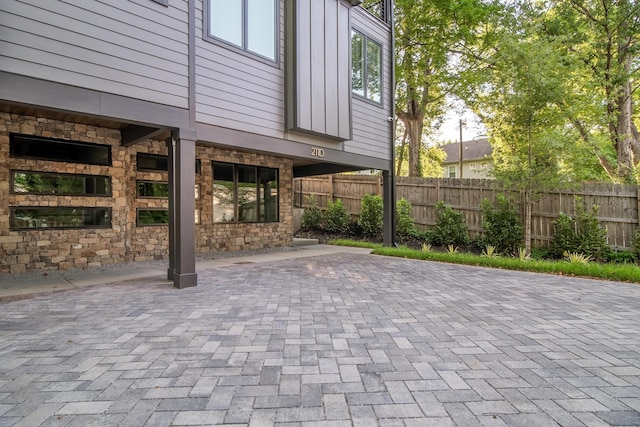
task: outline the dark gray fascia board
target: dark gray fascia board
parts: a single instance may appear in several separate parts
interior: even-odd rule
[[[311,160],[321,163],[333,164],[347,166],[347,170],[372,169],[387,170],[390,165],[389,159],[379,158],[346,152],[341,150],[318,146],[324,153],[324,157],[311,156],[313,145],[298,142],[219,127],[206,124],[198,123],[196,127],[199,142],[208,143],[227,147],[227,148],[261,152],[265,154],[293,158],[299,158]]]
[[[166,128],[159,128],[142,126],[134,125],[128,125],[121,129],[121,145],[127,147],[125,146],[130,146],[142,141],[153,138],[157,136],[166,131]]]
[[[353,6],[357,6],[361,4],[362,2],[362,0],[351,0],[351,5]]]
[[[146,126],[154,126],[176,128],[189,128],[189,113],[187,109],[180,108],[127,97],[43,80],[0,71],[0,102],[4,102],[49,110],[99,118]]]

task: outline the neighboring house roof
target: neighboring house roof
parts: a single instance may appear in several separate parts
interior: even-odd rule
[[[462,141],[463,152],[462,157],[463,161],[469,161],[491,159],[492,153],[492,149],[487,138],[468,141]],[[459,162],[460,150],[460,143],[450,143],[452,144],[447,144],[440,147],[446,154],[446,158],[443,162],[444,165]]]

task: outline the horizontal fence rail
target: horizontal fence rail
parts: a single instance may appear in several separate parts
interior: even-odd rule
[[[639,187],[635,185],[623,185],[603,183],[584,183],[572,190],[550,191],[537,198],[532,208],[532,244],[536,246],[548,245],[553,237],[553,223],[560,213],[575,215],[575,197],[581,197],[589,211],[594,205],[598,206],[597,216],[602,226],[607,230],[608,242],[611,247],[618,250],[628,250],[632,248],[634,231],[639,225],[638,216],[640,201]],[[510,196],[523,219],[524,207],[519,194],[507,194],[494,180],[474,179],[455,179],[396,177],[396,199],[404,198],[411,203],[414,222],[418,228],[425,229],[435,224],[435,204],[441,200],[463,215],[472,237],[476,237],[482,232],[481,203],[484,198],[494,202],[499,194]],[[382,178],[378,176],[348,175],[337,174],[295,179],[294,185],[294,202],[297,207],[306,207],[307,196],[314,195],[320,208],[326,208],[328,202],[341,199],[351,217],[357,217],[360,213],[362,197],[366,194],[382,194]]]

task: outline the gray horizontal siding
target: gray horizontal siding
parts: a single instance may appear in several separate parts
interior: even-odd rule
[[[198,2],[198,8],[196,24],[196,118],[198,122],[281,138],[284,134],[284,93],[283,46],[284,25],[283,4],[280,9],[280,39],[279,54],[280,60],[278,64],[269,64],[253,58],[250,54],[243,54],[219,44],[213,43],[204,39],[206,32],[203,19],[202,2]]]
[[[383,101],[382,105],[368,102],[356,96],[352,96],[352,118],[353,136],[351,141],[345,142],[345,151],[360,154],[391,160],[390,135],[392,124],[388,119],[392,114],[391,82],[391,50],[388,27],[369,15],[360,8],[353,8],[351,22],[352,26],[382,45],[383,49]]]
[[[345,143],[345,151],[377,157],[386,159],[390,159],[390,155],[389,140],[392,123],[388,121],[388,115],[381,113],[379,108],[361,100],[354,99],[352,108],[353,110],[353,140],[349,141]]]
[[[169,8],[147,0],[93,0],[89,2],[63,1],[15,0],[0,3],[0,61],[2,70],[18,74],[183,108],[187,107],[188,89],[187,25],[188,21],[187,0],[172,0]]]

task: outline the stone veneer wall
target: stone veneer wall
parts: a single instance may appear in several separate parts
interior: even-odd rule
[[[134,261],[144,261],[168,258],[168,225],[153,225],[137,226],[137,208],[146,209],[168,209],[168,198],[137,198],[137,180],[168,182],[168,171],[137,171],[137,153],[144,153],[160,155],[167,155],[166,143],[159,141],[146,141],[145,143],[132,146],[128,158],[129,169],[133,172],[126,187],[133,189],[129,196],[132,202],[128,204],[128,213],[130,217],[131,241],[129,245],[131,254]]]
[[[136,152],[166,155],[166,144],[161,141],[148,141],[129,147],[121,147],[119,130],[44,118],[5,113],[0,113],[0,273],[18,273],[33,270],[50,270],[93,267],[109,264],[166,258],[168,254],[168,229],[166,225],[136,226],[136,208],[168,208],[168,200],[161,198],[137,198],[136,180],[158,181],[167,182],[168,172],[136,171]],[[200,184],[201,197],[196,202],[196,209],[200,210],[200,224],[196,226],[196,251],[201,254],[223,250],[240,250],[289,245],[292,241],[292,161],[285,159],[218,149],[200,143],[195,153],[201,160],[202,169],[195,182]],[[279,168],[280,221],[276,223],[250,224],[212,224],[212,160],[241,164]],[[56,138],[110,145],[112,149],[112,166],[103,166],[13,158],[9,157],[9,133]],[[112,228],[10,231],[10,206],[55,206],[112,207]],[[111,176],[112,195],[108,197],[90,197],[12,194],[10,190],[10,170],[21,170]]]
[[[291,160],[266,156],[257,154],[218,149],[210,146],[198,145],[196,151],[196,157],[201,160],[201,174],[196,176],[196,183],[200,185],[201,197],[196,202],[196,209],[200,209],[200,224],[196,226],[196,249],[198,253],[207,253],[221,251],[251,250],[271,247],[291,245],[293,240],[293,165]],[[241,224],[213,223],[213,172],[211,162],[215,161],[254,166],[261,166],[279,169],[279,222],[267,223],[247,223]]]

